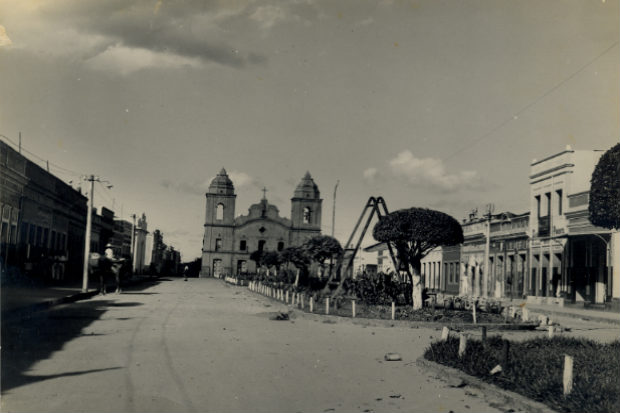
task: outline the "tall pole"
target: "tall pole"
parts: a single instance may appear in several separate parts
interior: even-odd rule
[[[21,149],[22,144],[21,146],[22,141],[21,136],[21,130],[19,133],[19,152],[21,155],[21,150],[22,148]]]
[[[339,182],[339,180],[337,180],[337,182],[334,188],[333,202],[332,215],[332,233],[331,235],[333,239],[335,232],[335,217],[336,199],[336,195],[337,189]]]
[[[488,283],[490,271],[489,259],[490,251],[490,236],[491,218],[492,214],[491,210],[491,206],[489,205],[487,213],[487,221],[485,239],[485,247],[483,279],[482,280],[483,283],[482,288],[482,295],[487,298],[488,295]]]
[[[132,274],[135,270],[134,247],[135,231],[135,224],[136,216],[137,215],[133,214],[131,216],[133,220],[132,222],[131,239],[130,254],[132,262]]]
[[[92,213],[94,198],[94,187],[95,177],[91,174],[86,180],[91,183],[87,214],[87,221],[85,239],[85,251],[83,271],[83,279],[82,292],[88,292],[88,272],[90,252],[91,231],[92,223]]]

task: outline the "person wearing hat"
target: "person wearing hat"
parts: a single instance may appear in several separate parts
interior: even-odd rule
[[[105,257],[110,260],[114,260],[114,251],[111,243],[108,243],[104,252]]]

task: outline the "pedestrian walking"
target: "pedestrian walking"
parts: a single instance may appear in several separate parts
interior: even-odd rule
[[[184,281],[188,281],[188,273],[189,269],[187,265],[184,268],[183,272],[184,274]]]

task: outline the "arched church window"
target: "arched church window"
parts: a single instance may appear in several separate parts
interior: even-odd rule
[[[304,207],[303,212],[303,223],[309,224],[310,222],[311,224],[312,213],[311,209],[308,207]]]
[[[216,211],[216,219],[219,220],[223,220],[224,214],[224,205],[221,203],[220,202],[217,206]]]

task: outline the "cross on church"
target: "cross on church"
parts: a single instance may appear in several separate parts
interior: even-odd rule
[[[262,190],[263,194],[263,199],[266,199],[266,194],[267,190],[265,186]]]

